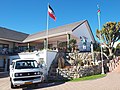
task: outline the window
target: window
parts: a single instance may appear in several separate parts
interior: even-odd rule
[[[8,54],[9,48],[9,44],[1,44],[0,42],[0,53],[4,54]]]
[[[17,61],[16,64],[15,69],[25,69],[34,68],[38,68],[38,66],[36,60],[19,60],[21,61]]]

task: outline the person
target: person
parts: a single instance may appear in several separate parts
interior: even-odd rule
[[[3,48],[2,53],[3,54],[8,54],[7,48]]]

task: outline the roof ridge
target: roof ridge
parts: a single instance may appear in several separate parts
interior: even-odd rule
[[[52,30],[63,27],[70,25],[77,24],[75,23],[80,23],[80,25],[83,21],[84,22],[88,20],[83,20],[79,21],[67,24],[55,27],[56,28],[47,29],[51,31]],[[39,33],[43,33],[47,31],[45,30],[32,34],[30,34],[30,36],[35,35]],[[75,25],[75,27],[76,27],[76,26]]]
[[[82,20],[80,21],[79,21],[67,24],[63,25],[53,28],[49,29],[49,30],[61,27],[74,24],[76,23],[80,23],[85,21],[87,20]]]

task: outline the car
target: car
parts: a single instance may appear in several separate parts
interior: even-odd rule
[[[31,84],[29,85],[42,82],[43,78],[44,78],[43,73],[44,72],[41,72],[36,60],[28,59],[15,59],[17,60],[13,60],[11,65],[10,66],[10,76],[11,88],[13,88],[17,86],[24,85],[28,85]]]

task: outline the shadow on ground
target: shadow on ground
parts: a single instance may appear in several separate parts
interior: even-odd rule
[[[50,83],[41,83],[37,85],[32,85],[26,86],[22,86],[22,90],[29,90],[38,89],[50,87],[60,85],[66,82],[52,82]]]

